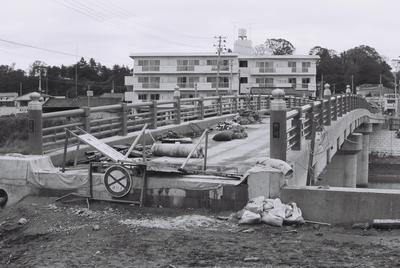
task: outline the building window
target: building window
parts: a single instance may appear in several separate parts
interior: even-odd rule
[[[248,67],[248,61],[239,61],[239,67]]]
[[[219,81],[218,86],[220,88],[228,88],[229,86],[229,77],[219,77]],[[217,84],[217,77],[207,77],[207,83],[211,83],[212,84],[212,88],[216,88]]]
[[[261,78],[256,78],[256,83],[259,84],[259,87],[273,87],[274,85],[273,86],[274,82],[274,80],[275,79],[271,78],[259,77]]]
[[[248,77],[240,77],[240,84],[244,84],[248,83]]]
[[[311,66],[311,63],[309,62],[302,62],[302,72],[308,72],[308,70]]]
[[[142,88],[160,88],[160,77],[138,77],[138,82],[142,84]]]
[[[273,62],[269,61],[257,61],[256,63],[256,67],[259,68],[259,72],[262,73],[271,73],[275,72],[275,70],[273,66]]]
[[[297,84],[296,79],[297,78],[288,78],[288,83],[292,84],[292,88],[296,88],[296,82]]]
[[[310,78],[302,78],[302,88],[308,88],[309,82],[310,84]]]
[[[147,99],[147,94],[138,94],[138,100],[146,101]]]
[[[229,71],[229,60],[221,60],[220,58],[220,71]],[[216,59],[212,59],[214,60],[207,60],[207,64],[208,66],[212,66],[212,71],[216,71],[218,69],[218,65],[217,64],[218,60]]]
[[[198,66],[199,64],[199,60],[189,60],[179,59],[181,60],[177,60],[177,71],[194,71],[194,66]]]
[[[160,98],[160,94],[151,94],[150,97],[151,100],[159,100]]]
[[[292,72],[296,73],[297,71],[296,66],[296,62],[290,61],[288,63],[288,67],[291,68],[291,72]]]
[[[177,77],[177,85],[181,88],[194,88],[195,86],[195,84],[199,83],[199,77],[194,77],[188,76],[190,77]]]
[[[138,60],[138,65],[141,66],[142,66],[142,71],[159,71],[160,69],[160,60]]]

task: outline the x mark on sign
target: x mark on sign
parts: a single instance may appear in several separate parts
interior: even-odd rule
[[[111,177],[114,181],[109,184],[109,188],[110,187],[115,184],[117,183],[121,186],[125,188],[126,186],[127,185],[123,185],[121,182],[122,180],[127,179],[125,175],[121,175],[123,176],[118,179],[116,178],[115,178],[110,172],[109,177]]]

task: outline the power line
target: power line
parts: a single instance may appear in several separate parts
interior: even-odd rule
[[[82,57],[82,56],[66,52],[50,49],[40,47],[24,43],[16,42],[17,41],[8,40],[0,38],[0,41],[6,43],[14,45],[27,47],[35,49],[52,53],[68,56],[75,57]]]
[[[121,30],[121,25],[108,21],[106,17],[101,14],[99,15],[98,11],[83,4],[75,2],[68,2],[68,0],[63,0],[65,2],[60,2],[61,0],[56,0],[57,3],[61,4],[65,7],[77,12],[85,16],[95,20],[102,23],[107,24],[112,27],[118,29],[116,30]],[[144,35],[157,40],[164,42],[166,42],[177,45],[195,48],[200,48],[199,46],[189,45],[189,44],[173,40],[157,35],[144,31],[137,27],[133,28],[129,25],[125,23],[126,26],[132,29],[139,31]],[[142,24],[140,28],[148,27]],[[70,1],[76,1],[72,0]]]

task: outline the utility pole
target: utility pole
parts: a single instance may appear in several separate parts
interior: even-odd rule
[[[319,96],[322,100],[323,96],[323,92],[324,78],[322,73],[321,76],[321,80],[320,89]]]
[[[214,44],[214,45],[217,49],[217,68],[216,89],[217,95],[221,95],[219,93],[220,67],[220,62],[221,52],[226,49],[225,47],[226,37],[220,36],[216,36],[213,38],[217,39],[217,44]]]
[[[79,63],[77,60],[75,71],[75,94],[76,92],[75,98],[79,97],[78,96],[78,63]]]
[[[379,85],[380,89],[380,96],[382,99],[382,76],[380,73],[380,81]]]
[[[114,80],[112,80],[112,88],[111,93],[114,93],[115,91],[115,87]]]
[[[351,75],[351,85],[352,93],[355,94],[354,87],[354,75]]]
[[[19,83],[20,89],[19,90],[20,92],[20,96],[22,96],[22,82]]]
[[[230,82],[229,86],[230,88],[229,95],[232,95],[233,83],[233,61],[231,58],[230,63]]]

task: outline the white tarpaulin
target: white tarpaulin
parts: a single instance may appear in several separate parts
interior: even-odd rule
[[[25,185],[29,183],[41,188],[64,190],[75,189],[86,185],[88,181],[88,177],[86,173],[82,173],[82,171],[70,171],[63,173],[53,165],[49,156],[23,155],[14,154],[12,155],[6,155],[0,156],[0,179],[2,183],[16,185]]]

